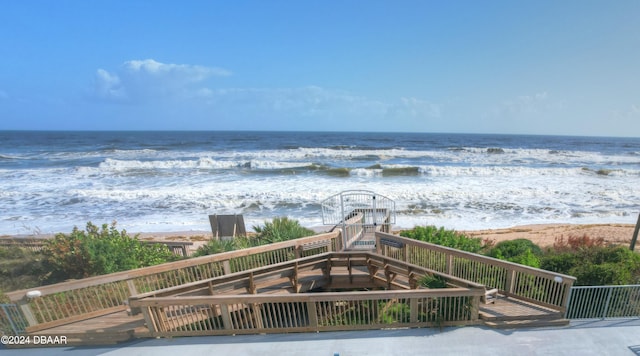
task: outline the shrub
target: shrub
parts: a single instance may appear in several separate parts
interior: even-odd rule
[[[232,251],[236,249],[234,245],[233,240],[215,240],[213,239],[208,241],[205,245],[200,246],[192,255],[194,257],[216,254],[224,252]]]
[[[43,255],[43,263],[48,272],[44,279],[53,282],[69,279],[82,278],[149,266],[175,260],[175,255],[163,244],[144,244],[136,238],[128,235],[125,230],[117,231],[115,221],[110,225],[104,224],[100,228],[88,221],[85,230],[80,230],[76,226],[70,234],[58,234],[52,239],[47,241],[42,251]]]
[[[577,253],[573,252],[559,252],[549,251],[542,256],[540,260],[540,268],[546,270],[569,275],[571,274],[571,269],[578,264],[580,258]]]
[[[556,251],[575,251],[581,249],[587,249],[593,247],[600,247],[604,246],[604,238],[592,238],[585,234],[581,236],[569,236],[566,241],[563,236],[556,238],[554,242],[553,249]]]
[[[583,264],[571,270],[572,274],[577,278],[577,285],[621,285],[634,283],[632,281],[632,275],[631,271],[620,268],[620,266],[614,263],[605,263],[601,264]]]
[[[571,275],[577,278],[576,285],[611,285],[634,284],[640,283],[640,254],[634,252],[623,246],[604,246],[592,245],[589,247],[581,246],[576,250],[562,251],[551,250],[541,258],[541,268],[560,273]]]
[[[265,222],[263,227],[254,226],[253,228],[257,234],[257,239],[261,241],[261,244],[265,244],[279,242],[314,235],[314,231],[301,226],[297,220],[291,220],[286,217],[276,217],[270,222]]]
[[[261,245],[289,240],[314,235],[315,231],[302,227],[297,220],[291,220],[286,217],[278,217],[269,222],[265,222],[264,227],[253,226],[253,230],[258,234],[254,237],[246,237],[242,236],[229,240],[210,240],[207,244],[202,246],[194,253],[194,257],[214,254],[252,247]]]
[[[420,285],[427,288],[432,289],[447,288],[447,284],[446,280],[442,277],[438,275],[424,275],[420,280]]]
[[[536,268],[540,267],[540,261],[539,256],[543,255],[541,248],[528,239],[517,239],[513,240],[509,240],[500,242],[487,253],[488,256]]]
[[[39,252],[34,252],[24,248],[16,246],[9,247],[0,247],[0,303],[7,302],[7,297],[2,293],[4,292],[39,286],[41,281],[39,277],[43,274],[43,270],[41,260],[41,256]]]
[[[406,237],[425,242],[436,244],[461,250],[469,252],[478,253],[482,251],[487,245],[488,241],[483,242],[481,238],[471,238],[461,233],[451,230],[447,230],[443,227],[438,228],[434,226],[416,226],[411,230],[407,230],[400,232],[400,236]]]

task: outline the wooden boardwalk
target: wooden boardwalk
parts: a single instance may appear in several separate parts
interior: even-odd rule
[[[10,296],[30,317],[31,336],[66,337],[68,345],[89,345],[112,344],[138,338],[166,336],[208,335],[239,332],[245,334],[268,329],[258,321],[255,327],[244,327],[239,317],[254,317],[259,303],[267,303],[280,316],[287,313],[282,305],[292,305],[298,312],[325,309],[340,317],[351,311],[362,313],[363,306],[384,304],[400,298],[408,309],[394,308],[396,326],[423,327],[428,324],[418,324],[418,316],[422,307],[439,309],[428,304],[432,300],[454,308],[467,302],[454,302],[455,298],[468,298],[471,317],[458,317],[468,312],[453,314],[446,325],[485,325],[500,328],[567,325],[569,321],[564,318],[566,295],[575,278],[408,239],[390,234],[377,232],[373,235],[363,234],[364,242],[343,250],[340,233],[332,233],[286,242],[192,259],[131,271],[41,287],[38,291],[43,294],[35,300],[25,300],[26,290],[13,292]],[[180,327],[165,330],[157,325],[153,314],[189,319],[193,310],[216,311],[208,323],[223,323],[213,328],[198,329],[199,322],[193,323],[196,333]],[[427,291],[425,295],[420,294],[418,282],[426,275],[443,277],[453,289]],[[78,311],[60,302],[61,298],[83,301],[81,306],[97,304],[97,308]],[[364,290],[375,299],[367,299],[355,294],[344,300],[330,292]],[[290,326],[283,322],[277,332],[303,332],[312,330],[312,326]],[[357,328],[384,328],[376,314],[370,314],[376,325],[365,319]],[[500,294],[489,305],[479,301],[490,290],[498,290]],[[326,302],[318,292],[301,299],[299,293],[318,290],[329,291]],[[312,311],[307,322],[317,328],[320,324]],[[486,285],[476,282],[487,279],[497,281],[495,285]],[[33,310],[50,319],[38,322]],[[109,299],[90,299],[94,296],[110,295]],[[539,293],[531,294],[531,285],[537,286]],[[144,294],[135,290],[151,290]],[[377,250],[370,250],[372,241]],[[391,298],[385,292],[395,292]],[[123,295],[111,296],[116,291]],[[214,302],[206,296],[215,296]],[[113,299],[118,303],[108,303]]]

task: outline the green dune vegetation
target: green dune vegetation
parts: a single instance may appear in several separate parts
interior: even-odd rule
[[[211,240],[205,245],[201,247],[194,253],[193,257],[207,255],[273,243],[314,235],[314,231],[301,226],[297,220],[290,219],[286,217],[275,217],[271,222],[265,221],[263,226],[253,226],[255,233],[250,236],[238,237],[232,240]]]
[[[41,251],[36,252],[16,246],[0,247],[0,302],[7,302],[4,292],[60,282],[71,279],[77,279],[155,265],[180,259],[163,244],[145,244],[135,236],[131,236],[124,230],[118,230],[115,223],[103,225],[99,227],[89,222],[84,231],[75,227],[70,234],[58,234],[53,238],[46,241]],[[211,240],[196,251],[192,256],[195,257],[267,244],[313,235],[314,231],[301,226],[298,221],[278,216],[271,221],[265,221],[264,226],[254,226],[255,233],[250,236],[237,238],[232,240]]]

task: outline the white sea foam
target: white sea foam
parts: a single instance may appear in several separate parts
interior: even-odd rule
[[[120,225],[132,231],[155,230],[172,231],[190,229],[209,230],[207,214],[242,213],[249,227],[279,215],[291,216],[310,226],[322,224],[320,201],[343,190],[360,189],[375,191],[396,201],[398,226],[405,227],[426,223],[461,229],[505,227],[523,223],[566,222],[635,222],[639,206],[640,190],[636,189],[640,170],[640,155],[631,153],[606,153],[585,149],[512,148],[489,145],[469,148],[459,144],[455,149],[429,148],[361,148],[333,145],[314,148],[207,148],[181,149],[176,145],[169,149],[123,149],[44,153],[0,152],[2,157],[29,157],[28,164],[5,158],[0,167],[0,234],[68,231],[75,225],[82,226],[88,221],[100,223],[118,220]]]

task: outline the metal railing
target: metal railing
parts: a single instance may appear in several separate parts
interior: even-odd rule
[[[323,224],[340,226],[343,231],[344,246],[349,249],[373,249],[375,242],[373,235],[375,231],[389,232],[391,225],[395,223],[395,202],[388,198],[370,191],[360,190],[347,190],[326,199],[322,202],[322,208]]]
[[[569,319],[595,319],[618,318],[627,318],[640,317],[640,285],[620,285],[618,286],[580,286],[572,287],[570,294],[566,316]]]
[[[25,332],[27,325],[25,318],[16,304],[0,304],[0,333],[17,335]]]

